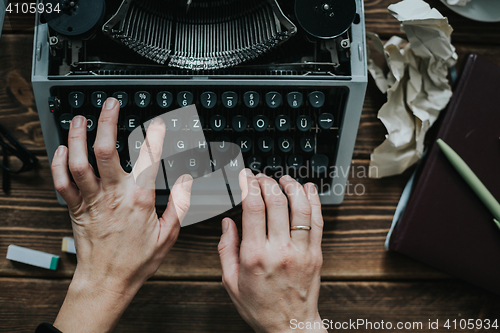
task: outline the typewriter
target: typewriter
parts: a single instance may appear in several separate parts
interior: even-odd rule
[[[207,141],[236,143],[240,148],[246,167],[276,178],[288,173],[300,182],[313,182],[317,184],[323,205],[342,203],[367,84],[366,48],[363,0],[258,0],[250,1],[224,0],[39,0],[39,4],[51,2],[53,11],[37,14],[33,55],[32,84],[48,155],[50,160],[59,144],[66,144],[70,122],[75,115],[84,115],[87,119],[89,161],[98,173],[92,148],[101,106],[107,97],[113,96],[120,101],[121,107],[116,147],[124,170],[130,172],[132,168],[127,138],[138,126],[154,117],[176,109],[195,105]],[[168,188],[157,192],[157,204],[164,204],[168,201]],[[189,131],[189,124],[183,124],[183,130]]]

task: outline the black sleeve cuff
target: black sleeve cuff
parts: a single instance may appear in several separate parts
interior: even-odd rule
[[[63,333],[57,329],[50,324],[46,323],[43,323],[39,325],[36,330],[35,333]]]

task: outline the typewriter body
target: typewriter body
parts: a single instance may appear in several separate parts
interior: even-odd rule
[[[232,0],[46,0],[60,4],[61,13],[37,15],[34,43],[32,78],[34,93],[48,154],[50,161],[59,144],[67,144],[69,124],[74,115],[87,116],[89,162],[96,167],[92,149],[100,108],[107,97],[115,96],[121,104],[117,146],[124,170],[130,172],[132,168],[126,140],[135,127],[157,115],[195,103],[207,141],[234,142],[240,146],[246,166],[275,177],[288,173],[303,183],[311,181],[317,184],[323,204],[338,204],[342,202],[367,84],[366,50],[363,0],[258,0],[246,2]],[[168,191],[157,192],[157,204],[166,204]]]

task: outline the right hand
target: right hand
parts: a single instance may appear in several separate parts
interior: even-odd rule
[[[226,217],[222,222],[223,233],[219,245],[222,268],[222,281],[241,316],[257,332],[298,332],[291,323],[310,323],[318,329],[306,331],[326,332],[321,323],[318,307],[322,258],[321,246],[323,223],[320,200],[315,185],[310,183],[303,187],[290,176],[282,177],[279,181],[287,196],[283,194],[277,182],[262,174],[255,176],[247,169],[242,171],[239,179],[243,197],[242,240],[241,247],[235,222]],[[311,230],[290,230],[290,226],[311,226]],[[290,218],[288,208],[289,204],[291,209]]]

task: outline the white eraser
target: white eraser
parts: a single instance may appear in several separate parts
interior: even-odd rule
[[[58,262],[59,256],[43,252],[22,247],[14,245],[9,245],[6,258],[10,260],[19,262],[35,266],[52,270],[56,270]]]
[[[62,248],[61,248],[63,252],[71,253],[72,254],[76,254],[76,250],[74,242],[74,239],[70,237],[64,237],[63,240],[62,244]]]

